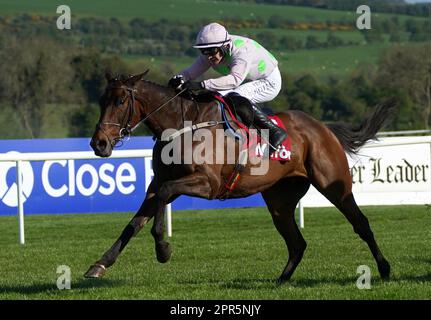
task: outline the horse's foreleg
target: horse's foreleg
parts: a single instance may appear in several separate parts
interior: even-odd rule
[[[210,197],[212,189],[209,182],[207,175],[200,173],[195,173],[180,179],[166,182],[161,186],[156,196],[160,204],[159,208],[154,217],[153,227],[152,227],[151,232],[154,238],[157,260],[162,263],[168,262],[172,254],[172,250],[169,243],[164,240],[164,208],[165,204],[169,203],[172,198],[181,195],[197,196],[206,198]]]
[[[97,278],[103,276],[107,268],[114,264],[114,263],[131,238],[137,234],[143,227],[159,210],[160,203],[154,193],[148,192],[145,200],[136,214],[123,230],[120,236],[107,252],[106,251],[101,258],[91,266],[84,276],[88,278]]]
[[[159,199],[157,200],[161,203],[160,209],[156,212],[152,228],[151,229],[151,233],[155,240],[155,248],[157,260],[161,263],[165,263],[170,259],[172,252],[171,246],[168,242],[164,240],[164,216],[165,218],[164,211],[164,204],[168,203]]]

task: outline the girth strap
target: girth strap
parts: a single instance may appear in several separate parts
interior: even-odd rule
[[[230,176],[224,185],[223,188],[220,193],[217,197],[220,200],[226,200],[240,178],[240,176],[244,170],[247,163],[248,151],[246,150],[242,150],[239,155],[238,160]]]
[[[188,132],[207,127],[212,127],[221,124],[225,123],[225,121],[208,121],[206,122],[199,123],[191,126],[185,127],[175,132],[163,140],[166,141],[171,141],[180,136]]]

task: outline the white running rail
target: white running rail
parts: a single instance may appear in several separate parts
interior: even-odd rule
[[[87,159],[100,160],[101,158],[95,155],[93,151],[78,151],[74,152],[50,152],[28,153],[0,154],[0,162],[16,162],[17,178],[17,189],[18,209],[19,231],[19,244],[25,244],[24,221],[24,210],[22,192],[22,163],[25,161],[38,161],[61,160],[85,160]],[[152,150],[148,149],[143,150],[115,150],[109,158],[152,158]],[[171,206],[170,204],[166,206],[166,225],[168,236],[172,237],[171,210]]]

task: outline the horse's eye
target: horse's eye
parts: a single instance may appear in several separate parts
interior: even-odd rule
[[[124,104],[126,98],[124,98],[118,97],[116,100],[115,106],[116,105],[118,107],[119,107]]]

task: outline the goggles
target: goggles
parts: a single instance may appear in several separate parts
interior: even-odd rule
[[[217,54],[218,52],[222,52],[220,50],[220,48],[216,47],[212,47],[208,48],[203,48],[199,49],[202,55],[209,56],[213,56]]]

